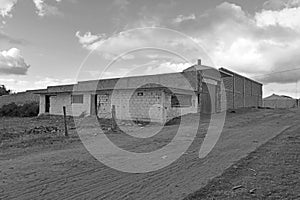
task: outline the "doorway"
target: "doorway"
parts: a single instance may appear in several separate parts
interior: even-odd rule
[[[217,102],[216,93],[216,86],[211,84],[204,83],[203,86],[203,91],[201,95],[201,113],[210,114],[212,114],[216,112],[216,100]]]
[[[50,109],[50,97],[51,96],[47,95],[45,97],[45,113],[49,113]]]

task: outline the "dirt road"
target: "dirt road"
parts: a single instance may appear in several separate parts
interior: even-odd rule
[[[195,140],[187,152],[176,161],[167,167],[154,172],[139,174],[123,173],[107,167],[92,157],[82,144],[78,142],[56,148],[33,147],[22,154],[23,149],[6,149],[1,152],[0,169],[0,199],[123,199],[181,199],[202,187],[211,179],[219,175],[228,167],[267,141],[298,123],[299,111],[257,110],[245,113],[232,113],[227,116],[225,126],[218,142],[208,156],[203,159],[198,158],[199,149],[208,124],[204,121]],[[118,141],[122,147],[129,149],[151,149],[159,147],[167,143],[172,136],[172,130],[176,130],[176,125],[168,127],[158,140],[142,143],[137,143],[133,141]],[[112,135],[113,140],[123,140],[117,135]]]
[[[283,199],[300,199],[300,134],[300,126],[296,125],[288,129],[281,134],[270,140],[250,154],[236,163],[226,170],[222,175],[215,178],[196,192],[189,195],[185,200],[229,200],[252,199],[262,199],[266,200]]]

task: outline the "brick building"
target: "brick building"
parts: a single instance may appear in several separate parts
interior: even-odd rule
[[[227,105],[229,108],[236,107],[257,106],[261,105],[261,84],[224,69],[217,70],[208,66],[204,66],[199,62],[198,64],[190,67],[179,73],[160,74],[156,75],[126,77],[122,78],[106,79],[79,82],[73,85],[51,86],[44,90],[39,92],[40,96],[40,114],[46,113],[58,115],[62,115],[62,107],[65,106],[68,115],[78,116],[81,115],[97,115],[102,118],[110,118],[111,114],[112,104],[116,109],[116,118],[122,120],[140,120],[160,122],[164,122],[177,116],[195,112],[212,113],[220,112],[222,109],[226,109],[225,100],[227,99]],[[223,80],[226,89],[227,95],[222,95],[221,86]],[[232,80],[236,81],[233,84]],[[239,83],[242,82],[244,86]]]

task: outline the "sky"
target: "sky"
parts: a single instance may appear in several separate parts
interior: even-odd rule
[[[51,85],[69,84],[84,80],[134,75],[164,73],[180,71],[196,63],[197,59],[201,59],[203,64],[218,68],[224,67],[247,76],[264,84],[263,93],[265,97],[274,93],[299,98],[300,85],[298,81],[300,76],[300,0],[200,0],[155,0],[151,1],[143,0],[12,0],[0,0],[0,83],[16,92],[32,89],[41,89]]]

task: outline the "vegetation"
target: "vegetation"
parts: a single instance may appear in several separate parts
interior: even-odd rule
[[[11,93],[11,90],[8,90],[4,85],[0,85],[0,96],[5,95],[7,95]]]
[[[18,105],[14,103],[12,103],[2,106],[2,108],[0,108],[0,117],[8,116],[9,117],[30,117],[37,116],[39,112],[39,104],[35,102],[31,102],[33,103],[26,103],[22,105]]]

